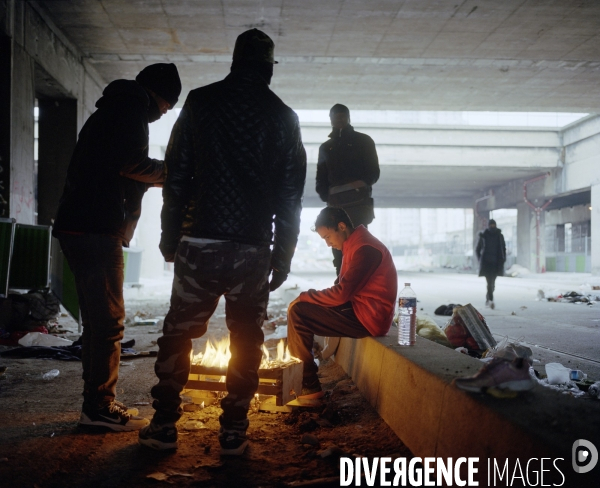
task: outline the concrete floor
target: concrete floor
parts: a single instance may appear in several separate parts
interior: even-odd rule
[[[440,304],[459,303],[463,305],[470,303],[482,313],[495,338],[499,341],[505,336],[525,342],[532,347],[536,361],[534,366],[543,373],[542,366],[549,362],[559,362],[572,369],[580,369],[593,379],[600,380],[600,301],[590,306],[581,304],[548,302],[537,299],[538,290],[543,290],[546,296],[556,292],[584,291],[593,285],[600,285],[600,277],[593,277],[589,274],[575,273],[558,273],[530,274],[520,278],[500,277],[496,283],[495,300],[496,310],[485,309],[486,280],[475,275],[438,270],[434,272],[414,272],[398,271],[400,290],[405,282],[410,282],[419,299],[419,313],[427,314],[442,328],[450,317],[435,316],[434,311]],[[326,286],[333,280],[333,273],[312,273],[305,272],[294,274],[302,279],[313,283],[315,288]],[[600,295],[600,290],[592,292]],[[294,276],[287,281],[293,282]]]

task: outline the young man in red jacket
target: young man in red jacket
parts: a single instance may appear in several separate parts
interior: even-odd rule
[[[323,393],[317,374],[318,368],[314,361],[312,351],[314,336],[362,338],[368,336],[385,336],[392,323],[397,292],[397,274],[390,251],[361,224],[355,229],[346,212],[342,208],[328,207],[321,211],[315,222],[315,230],[329,247],[342,251],[343,259],[339,276],[333,287],[318,291],[313,289],[301,293],[290,305],[288,312],[288,341],[290,353],[304,362],[303,386],[300,398],[311,399],[323,397]]]

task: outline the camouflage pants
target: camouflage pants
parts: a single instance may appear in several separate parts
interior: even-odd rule
[[[158,339],[159,351],[154,370],[160,382],[151,389],[156,423],[176,422],[182,415],[180,393],[188,380],[192,339],[200,337],[206,333],[209,319],[216,309],[220,297],[224,294],[226,301],[226,323],[230,333],[231,358],[227,369],[226,382],[228,394],[221,402],[224,422],[246,419],[250,403],[258,387],[258,368],[261,362],[264,337],[262,329],[269,297],[270,248],[230,242],[222,242],[203,244],[181,241],[175,259],[175,274],[169,311],[165,319],[162,337]]]

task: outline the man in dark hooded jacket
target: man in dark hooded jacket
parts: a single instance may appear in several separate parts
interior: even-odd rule
[[[318,159],[316,181],[316,190],[322,200],[330,206],[343,208],[350,218],[355,228],[362,224],[366,227],[374,220],[374,214],[372,192],[372,186],[379,180],[380,172],[378,158],[374,142],[368,135],[355,131],[350,122],[350,113],[348,107],[341,104],[335,104],[330,111],[330,118],[332,129],[328,140],[320,146]],[[339,276],[342,260],[342,251],[332,248],[334,266]]]
[[[96,104],[97,109],[89,118],[81,130],[68,170],[64,191],[60,201],[54,227],[54,234],[59,240],[65,256],[74,275],[82,319],[82,362],[84,386],[82,411],[79,423],[83,425],[101,426],[119,431],[136,430],[148,424],[148,420],[137,417],[137,409],[129,409],[115,399],[120,357],[120,342],[123,336],[125,314],[123,296],[124,264],[122,246],[128,246],[141,212],[141,200],[148,187],[155,185],[160,186],[164,180],[163,162],[148,157],[149,132],[148,123],[155,121],[175,105],[181,91],[181,83],[175,64],[155,64],[147,67],[138,74],[136,81],[116,80],[109,84]]]
[[[306,173],[306,155],[301,139],[298,118],[269,88],[274,62],[274,43],[266,34],[254,28],[241,34],[236,41],[230,74],[223,80],[190,92],[172,133],[165,159],[167,174],[163,195],[161,251],[167,261],[174,261],[175,272],[170,309],[165,319],[155,370],[160,382],[152,388],[155,412],[151,424],[139,432],[139,444],[158,449],[177,448],[177,422],[182,414],[180,394],[189,378],[192,340],[206,333],[209,320],[222,296],[226,299],[226,322],[229,332],[231,357],[226,376],[227,395],[221,402],[219,441],[223,455],[240,455],[247,445],[248,409],[258,387],[258,369],[262,359],[263,325],[270,292],[280,286],[287,278],[299,231],[301,203]]]
[[[495,289],[495,281],[498,276],[503,276],[504,272],[504,264],[506,260],[506,250],[505,241],[500,229],[497,228],[495,220],[489,220],[488,229],[479,234],[479,241],[476,248],[476,255],[480,262],[480,267],[479,276],[485,276],[487,283],[486,305],[493,309],[495,308],[493,293]]]

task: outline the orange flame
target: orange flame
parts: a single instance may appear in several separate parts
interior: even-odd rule
[[[205,351],[194,355],[193,350],[190,355],[192,364],[197,364],[208,367],[214,367],[226,369],[231,357],[229,335],[217,341],[209,340],[206,342]],[[299,362],[299,360],[291,355],[283,339],[281,339],[277,346],[277,354],[271,357],[271,353],[263,343],[262,347],[263,355],[259,369],[267,369],[277,367],[292,362]]]

